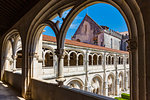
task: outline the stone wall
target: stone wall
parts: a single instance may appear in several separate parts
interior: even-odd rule
[[[35,100],[115,100],[115,99],[107,97],[94,94],[92,94],[89,92],[81,91],[83,90],[72,89],[68,87],[62,86],[63,87],[59,87],[55,84],[52,84],[40,81],[33,79],[32,80],[32,86],[31,90],[32,94],[32,99]]]
[[[22,85],[22,77],[20,73],[14,73],[9,71],[5,71],[4,74],[4,81],[14,87],[18,90],[21,91]]]

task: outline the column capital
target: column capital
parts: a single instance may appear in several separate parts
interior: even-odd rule
[[[17,59],[17,55],[12,55],[13,60],[16,60]]]
[[[55,49],[55,54],[58,56],[56,57],[63,58],[64,58],[65,54],[64,53],[64,49],[60,48],[61,49]]]
[[[135,52],[137,48],[137,44],[136,39],[128,39],[126,42],[128,43],[127,50],[130,52]]]

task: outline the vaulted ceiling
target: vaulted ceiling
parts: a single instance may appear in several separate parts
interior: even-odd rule
[[[21,17],[25,15],[25,13],[26,13],[40,0],[0,0],[0,35],[4,34],[7,30],[13,26]]]

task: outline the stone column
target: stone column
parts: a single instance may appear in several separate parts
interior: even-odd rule
[[[97,56],[97,65],[99,65],[99,56]]]
[[[108,96],[108,86],[107,81],[106,68],[106,53],[104,53],[102,59],[102,64],[104,72],[103,77],[103,94],[104,96]]]
[[[91,66],[93,66],[93,54],[91,57],[91,64],[92,62]]]
[[[78,60],[79,60],[77,56],[76,62],[76,66],[78,66]]]
[[[89,77],[88,79],[89,75],[89,53],[87,49],[86,51],[84,60],[85,72],[85,90],[90,92],[91,90],[89,84]]]
[[[15,55],[12,56],[13,60],[13,66],[12,70],[15,71],[16,71],[16,62],[17,56]]]
[[[130,91],[131,95],[130,93],[131,98],[129,99],[134,100],[139,100],[139,97],[142,97],[138,95],[142,95],[140,94],[139,93],[139,89],[138,91],[139,87],[139,81],[138,74],[139,76],[138,69],[137,54],[138,54],[137,47],[137,43],[136,38],[132,38],[134,39],[130,39],[127,41],[128,45],[127,48],[129,52],[130,56],[130,61],[131,59],[130,64],[130,79],[131,77],[130,82]],[[143,95],[145,93],[142,92]]]
[[[70,65],[70,56],[68,56],[68,68]]]
[[[117,67],[118,61],[117,55],[115,55],[114,60],[114,65],[116,74],[115,81],[115,95],[118,96],[119,96],[119,91],[120,93],[119,86],[119,82],[118,69]]]
[[[56,78],[57,70],[57,56],[55,55],[53,55],[53,63],[54,75]]]
[[[123,87],[126,92],[127,90],[127,84],[126,83],[127,79],[126,72],[127,74],[126,69],[126,57],[124,55],[123,60],[124,72],[124,77],[123,86],[125,87]]]
[[[56,53],[58,61],[57,72],[56,77],[57,75],[56,81],[58,84],[58,86],[62,86],[64,82],[66,79],[65,80],[63,71],[64,67],[64,49],[59,48],[61,49],[56,49],[55,53]]]
[[[43,57],[43,65],[41,66],[45,67],[45,53],[44,51],[42,55]]]

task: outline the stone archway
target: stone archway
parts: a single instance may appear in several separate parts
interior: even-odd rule
[[[139,88],[144,88],[146,91],[146,88],[144,84],[146,84],[145,81],[145,77],[143,78],[139,77],[138,70],[139,69],[143,70],[139,73],[145,73],[145,67],[144,69],[141,65],[144,65],[144,59],[140,60],[140,55],[144,58],[145,56],[145,48],[144,50],[145,44],[145,38],[144,40],[145,34],[143,20],[143,18],[140,10],[136,1],[127,1],[129,0],[123,1],[106,1],[108,0],[104,1],[103,2],[110,4],[114,6],[121,12],[125,19],[128,25],[129,31],[130,34],[131,32],[130,39],[129,43],[130,41],[129,48],[131,44],[136,45],[132,47],[134,48],[130,48],[131,54],[130,52],[130,57],[132,54],[132,58],[130,58],[132,62],[131,62],[132,64],[130,65],[134,65],[136,66],[132,67],[131,73],[132,79],[131,81],[132,95],[134,99],[138,99],[138,95],[139,93],[135,90],[139,90]],[[84,1],[79,3],[75,3],[78,1],[70,1],[73,2],[69,5],[77,5],[73,7],[75,7],[67,17],[67,18],[63,24],[63,25],[60,32],[60,41],[58,41],[58,49],[63,48],[64,44],[65,33],[68,27],[77,14],[86,7],[92,4],[98,3],[103,1],[99,0],[97,0],[93,2],[92,0],[87,0],[89,1]],[[57,14],[57,11],[60,11],[60,9],[64,9],[65,4],[68,6],[70,2],[65,1],[67,2],[60,1],[56,7],[57,8],[58,8],[59,4],[64,3],[64,5],[63,7],[59,7],[59,9],[55,9],[55,12],[53,14],[53,10],[47,10],[51,8],[50,6],[48,7],[49,3],[45,8],[47,9],[40,10],[39,14],[35,18],[35,20],[33,20],[30,27],[29,28],[28,32],[29,33],[32,35],[34,36],[34,31],[37,27],[37,25],[47,18],[51,17],[56,11]],[[25,51],[27,51],[26,57],[28,57],[27,55],[29,54],[28,50],[30,50],[30,45],[28,48],[28,45]],[[144,80],[140,82],[141,85],[139,87],[138,83],[138,79]],[[33,39],[31,37],[28,42],[25,44],[30,44],[30,41]],[[146,92],[140,93],[141,94],[146,95]],[[140,64],[139,66],[138,64],[138,61],[140,61]],[[30,37],[30,35],[28,34],[28,36],[26,37]],[[55,8],[55,4],[53,7]],[[138,46],[137,48],[137,44],[138,42]],[[139,35],[140,37],[136,36]],[[139,54],[139,55],[136,54],[140,53]],[[146,98],[142,99],[144,100]],[[26,66],[28,63],[27,61],[27,63]],[[30,61],[29,59],[28,61]],[[142,76],[144,76],[143,74]],[[141,98],[143,98],[142,96]],[[36,21],[38,22],[35,22]],[[137,52],[138,51],[140,52]]]
[[[115,75],[112,74],[108,75],[107,81],[109,83],[107,84],[108,86],[108,96],[114,96],[115,92],[115,85],[114,76]]]
[[[74,79],[74,78],[70,80],[67,85],[68,86],[72,88],[80,89],[83,90],[84,89],[83,86],[83,82],[79,79]]]
[[[119,85],[120,91],[121,91],[125,90],[122,88],[124,87],[123,84],[123,72],[120,72],[119,75]]]
[[[45,55],[45,67],[53,67],[53,54],[51,52],[47,52]]]
[[[93,93],[97,94],[102,95],[102,78],[98,75],[99,76],[95,76],[92,80],[91,84],[92,88],[92,93]]]

